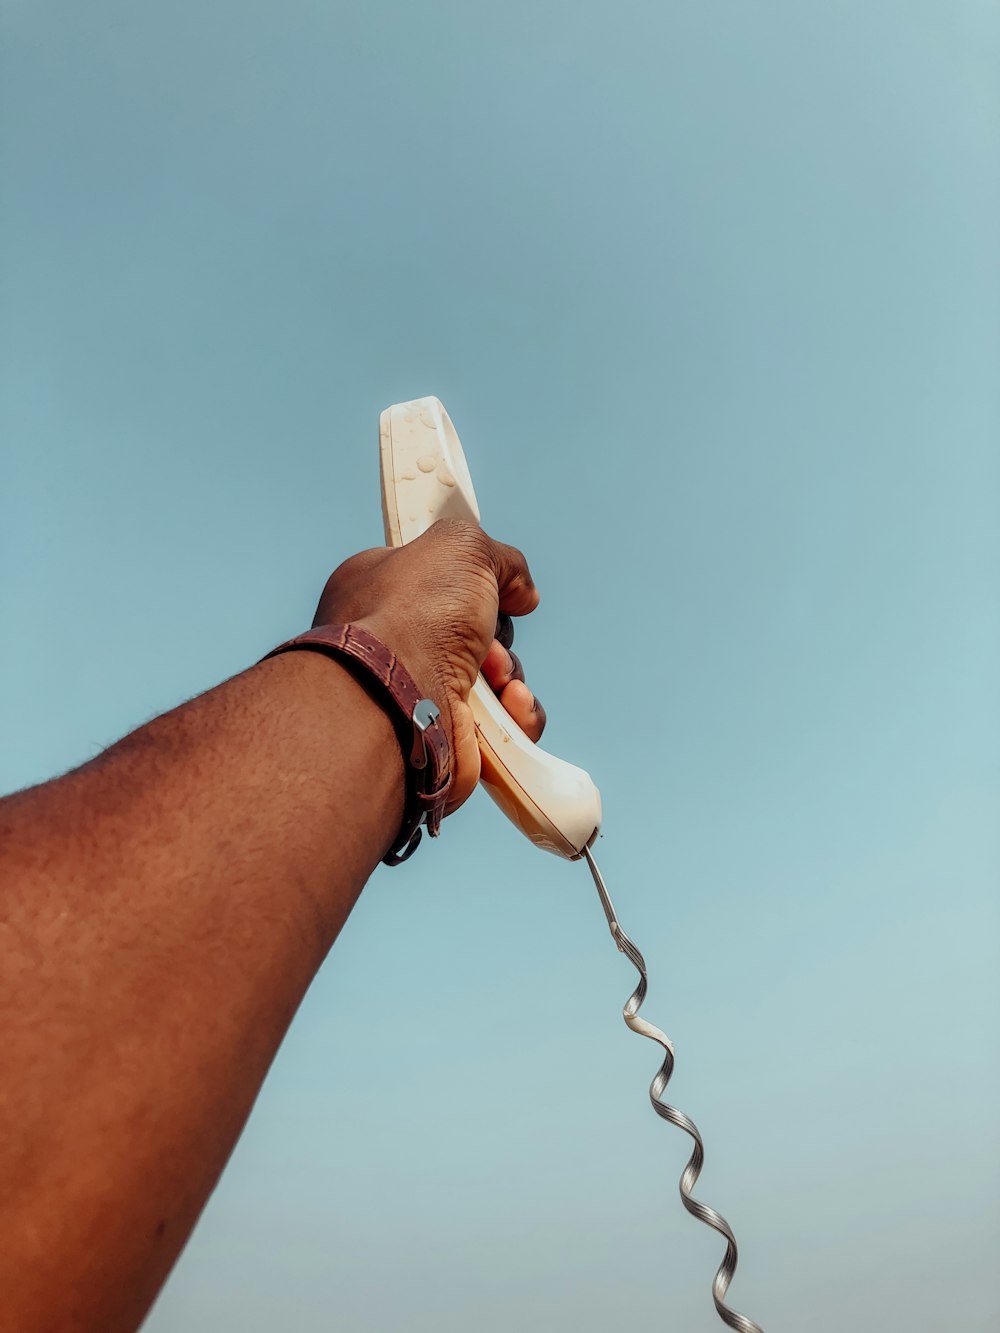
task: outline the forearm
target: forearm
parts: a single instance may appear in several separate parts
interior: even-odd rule
[[[340,661],[305,650],[271,659],[133,734],[98,759],[55,782],[0,803],[0,1333],[127,1333],[142,1319],[230,1153],[286,1027],[368,876],[400,830],[404,801],[404,760],[390,718]],[[448,809],[458,809],[477,781],[480,759],[468,694],[480,670],[519,726],[536,741],[545,723],[517,662],[495,636],[498,618],[531,612],[539,599],[523,556],[468,524],[446,520],[403,548],[363,551],[334,570],[321,596],[316,624],[360,626],[393,648],[423,696],[438,705],[451,753]]]
[[[18,795],[0,805],[4,891],[0,929],[0,1019],[5,1034],[0,1062],[0,1170],[5,1218],[0,1225],[0,1328],[111,1329],[134,1327],[185,1239],[242,1127],[262,1078],[302,995],[401,820],[404,766],[390,720],[338,663],[304,651],[269,661],[136,732],[99,759],[53,784]]]

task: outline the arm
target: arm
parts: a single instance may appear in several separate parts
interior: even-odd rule
[[[402,818],[404,770],[395,730],[383,710],[339,663],[314,652],[296,652],[264,662],[133,733],[94,761],[58,780],[5,799],[0,811],[0,1330],[116,1333],[137,1327],[186,1239],[235,1143],[288,1023]],[[497,613],[523,614],[538,602],[524,559],[466,524],[439,524],[410,547],[367,552],[342,565],[327,585],[314,623],[361,622],[395,649],[425,693],[441,706],[452,735],[455,778],[450,810],[466,799],[478,778],[478,752],[466,698],[480,662],[516,720],[536,739],[545,721],[505,649],[492,640]]]

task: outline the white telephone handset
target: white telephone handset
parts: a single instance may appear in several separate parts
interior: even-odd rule
[[[482,762],[481,782],[509,819],[537,846],[569,859],[579,859],[597,836],[601,819],[601,796],[588,773],[542,750],[516,725],[480,674],[470,695]],[[456,518],[480,523],[479,510],[461,442],[445,409],[436,397],[427,397],[388,407],[380,416],[381,483],[386,544],[397,547],[419,536],[439,518]]]

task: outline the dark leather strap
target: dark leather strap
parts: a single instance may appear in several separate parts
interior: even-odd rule
[[[390,706],[389,711],[401,743],[407,774],[407,796],[402,826],[383,861],[394,866],[409,858],[419,843],[424,822],[431,837],[438,836],[447,795],[452,781],[450,744],[435,704],[423,697],[412,678],[393,651],[362,627],[348,624],[318,626],[276,647],[262,661],[289,650],[307,649],[345,656],[361,665],[378,686],[382,701]]]

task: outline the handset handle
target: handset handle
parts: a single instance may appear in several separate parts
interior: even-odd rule
[[[482,764],[481,782],[502,811],[535,845],[569,859],[578,859],[597,836],[601,819],[601,795],[587,772],[543,750],[514,722],[480,674],[470,694]],[[461,443],[447,412],[435,396],[393,405],[380,414],[380,446],[383,514],[386,544],[396,547],[414,539],[440,518],[452,517],[480,523],[480,514]]]

